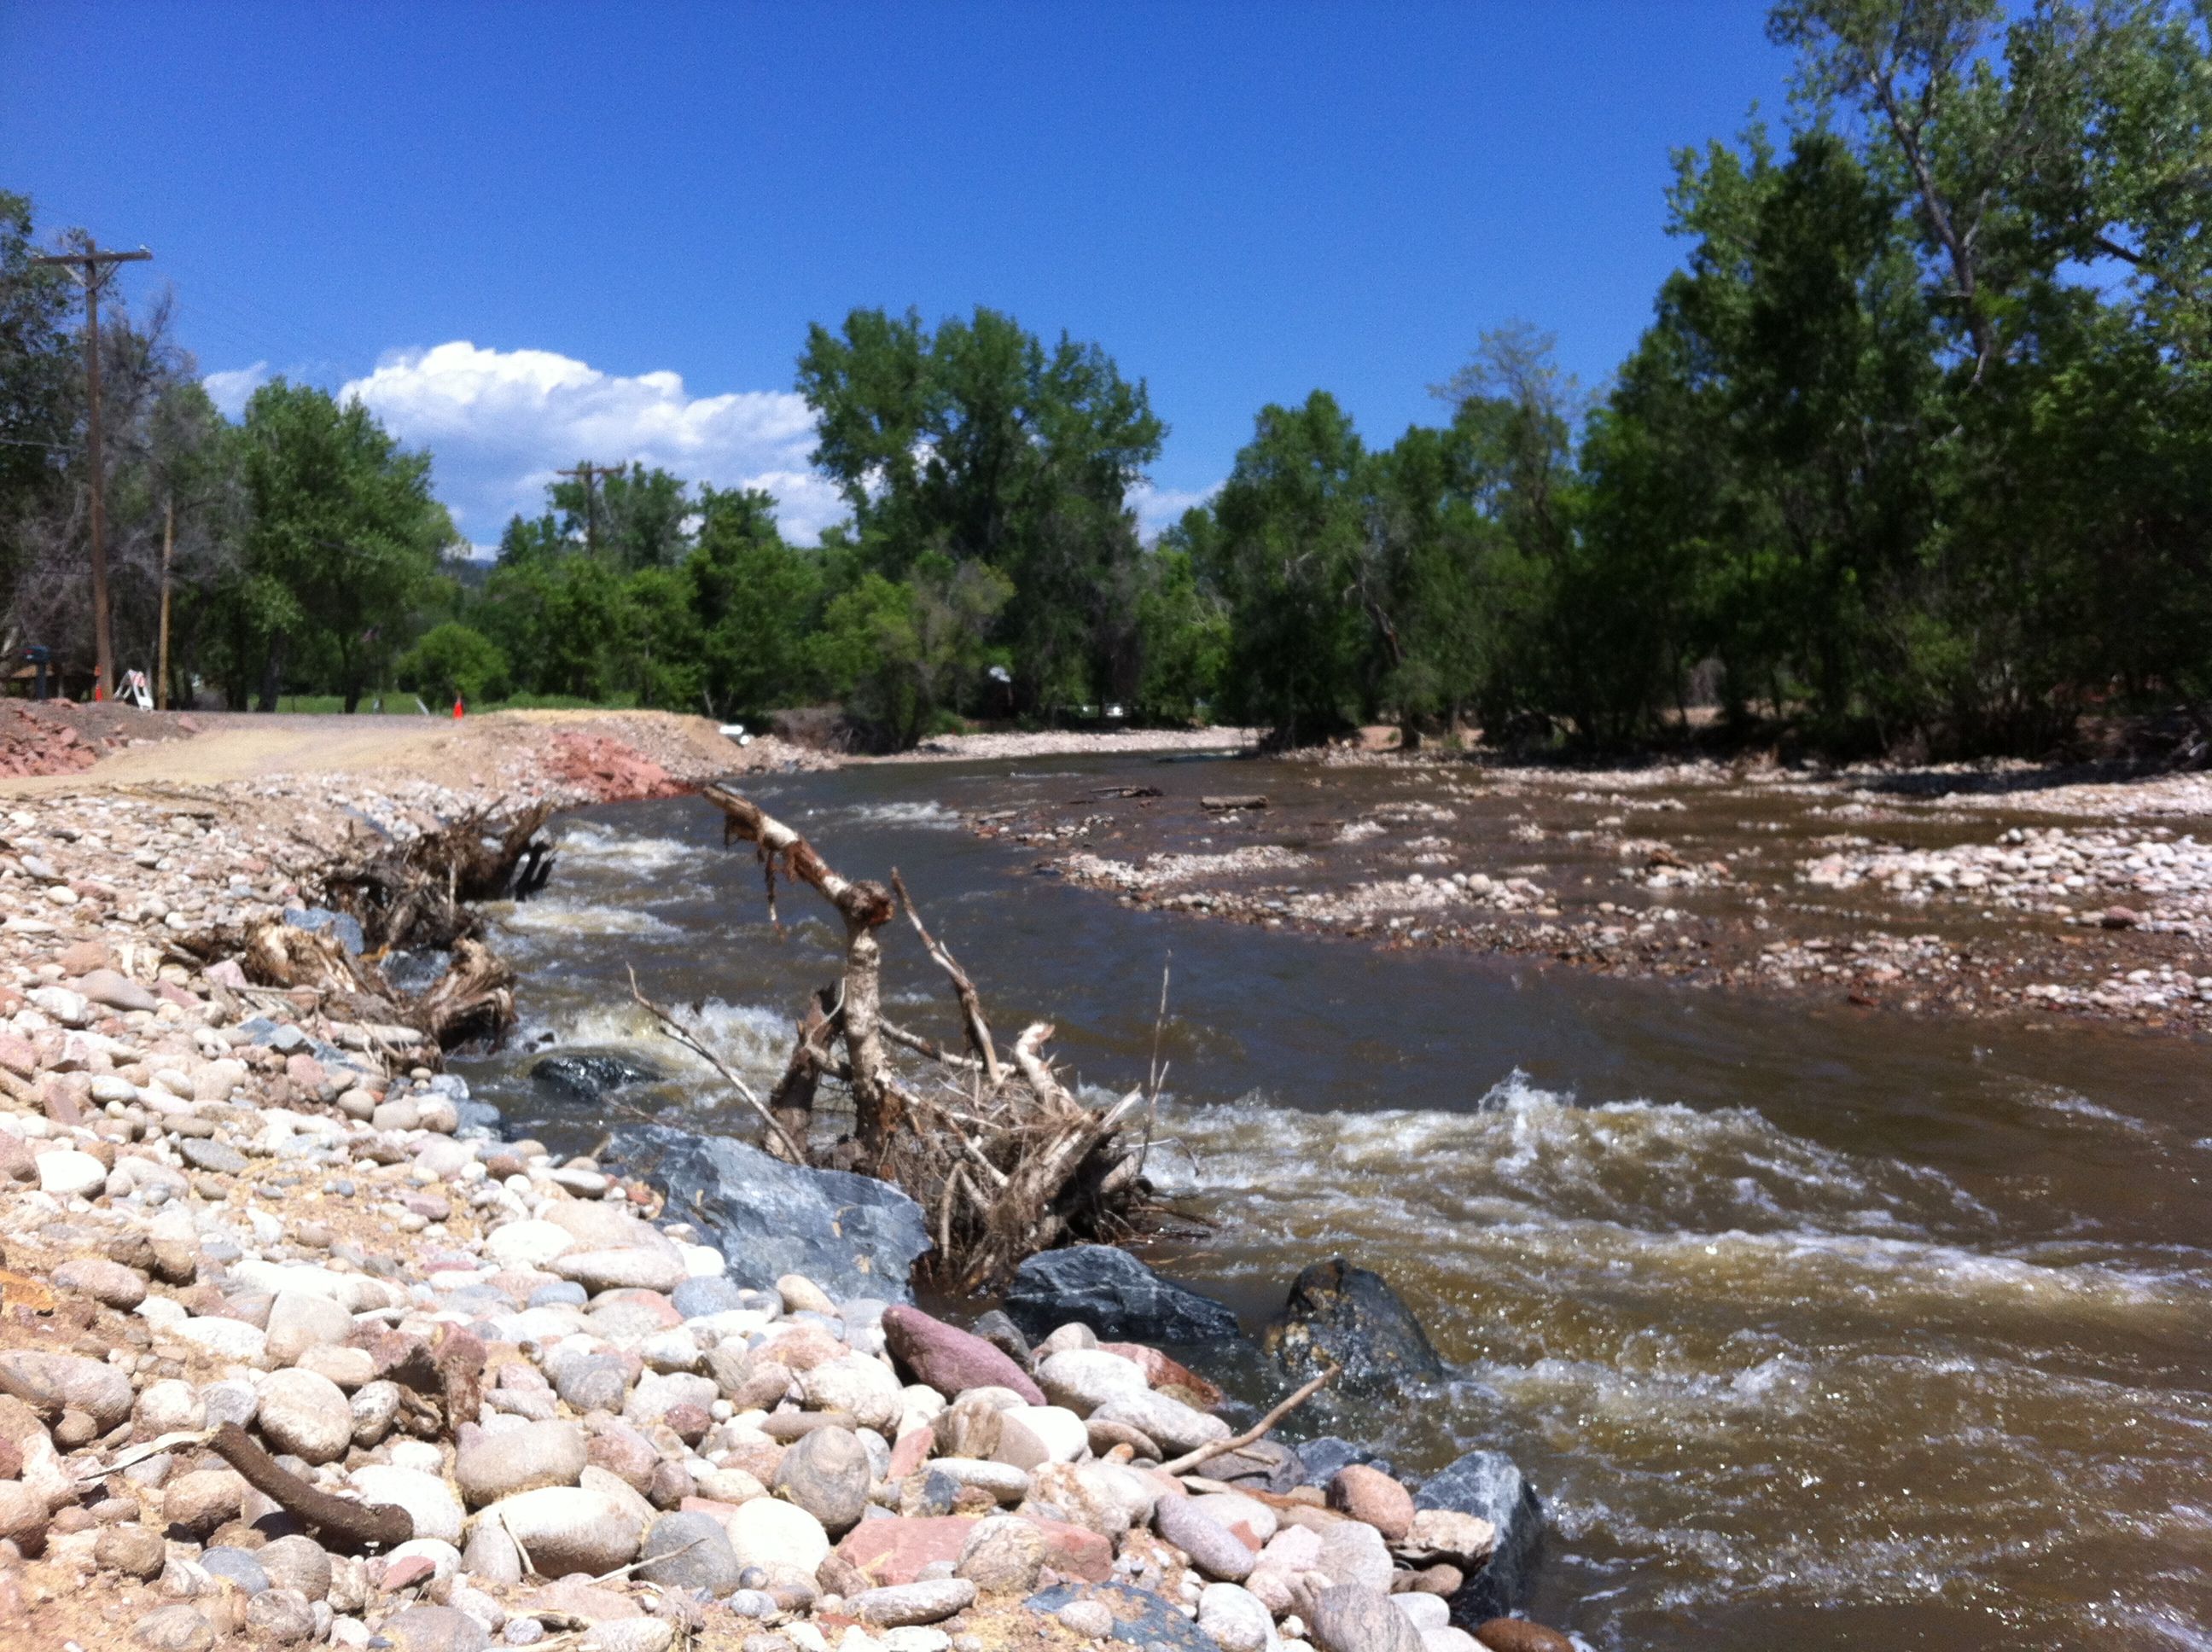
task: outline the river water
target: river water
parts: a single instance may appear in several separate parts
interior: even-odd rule
[[[1029,873],[1033,853],[975,838],[956,819],[1023,787],[1141,782],[1159,773],[1144,759],[861,768],[749,780],[747,789],[852,876],[903,875],[925,914],[978,981],[1003,1037],[1034,1016],[1056,1022],[1060,1060],[1102,1091],[1139,1083],[1152,1051],[1163,966],[1173,972],[1160,1052],[1171,1064],[1156,1180],[1216,1230],[1152,1260],[1262,1324],[1301,1266],[1337,1254],[1384,1273],[1420,1317],[1460,1379],[1390,1416],[1358,1420],[1412,1478],[1475,1444],[1510,1451],[1547,1499],[1557,1531],[1532,1613],[1602,1648],[2212,1647],[2212,1082],[2202,1044],[2075,1027],[2045,1032],[1842,1011],[1437,953],[1403,954],[1139,910]],[[560,866],[544,898],[500,915],[521,980],[520,1038],[459,1069],[516,1124],[580,1151],[615,1118],[551,1101],[524,1076],[547,1049],[615,1047],[646,1054],[672,1077],[624,1100],[743,1135],[750,1119],[628,1006],[627,968],[654,999],[690,1005],[725,1054],[765,1085],[781,1067],[805,992],[835,977],[839,935],[809,890],[781,890],[783,929],[770,926],[750,851],[721,847],[720,814],[696,799],[588,809],[564,820]],[[941,987],[902,928],[887,945],[890,1014],[957,1039]],[[1266,782],[1245,763],[1223,772],[1223,790]]]

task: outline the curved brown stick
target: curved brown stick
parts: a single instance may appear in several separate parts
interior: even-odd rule
[[[1257,1442],[1295,1409],[1339,1375],[1341,1368],[1332,1365],[1267,1413],[1253,1429],[1228,1439],[1207,1444],[1160,1466],[1160,1473],[1181,1475],[1215,1457]]]
[[[977,1060],[981,1062],[987,1084],[994,1090],[1002,1081],[1002,1070],[976,989],[950,952],[926,927],[897,869],[891,870],[891,885],[910,923],[931,957],[946,974],[961,1006],[968,1042]]]
[[[325,1493],[282,1467],[235,1423],[223,1424],[209,1443],[248,1484],[310,1527],[320,1530],[330,1541],[347,1548],[392,1547],[414,1537],[414,1523],[407,1510],[394,1505],[365,1503]]]

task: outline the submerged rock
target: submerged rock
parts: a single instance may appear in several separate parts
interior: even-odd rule
[[[1540,1557],[1546,1519],[1540,1500],[1510,1458],[1498,1451],[1478,1450],[1467,1453],[1427,1480],[1414,1495],[1417,1509],[1452,1509],[1488,1521],[1496,1530],[1496,1545],[1487,1565],[1472,1574],[1449,1602],[1454,1623],[1468,1629],[1507,1614],[1528,1597]]]
[[[802,1274],[835,1298],[861,1296],[909,1299],[908,1277],[915,1260],[932,1248],[924,1213],[916,1202],[893,1185],[852,1173],[791,1166],[732,1138],[695,1136],[665,1126],[647,1125],[617,1132],[613,1154],[618,1162],[660,1180],[669,1189],[672,1206],[683,1209],[730,1260],[729,1277],[744,1285],[766,1289],[785,1275]]]
[[[1038,1254],[1022,1262],[1005,1300],[1005,1312],[1028,1334],[1039,1337],[1071,1321],[1084,1322],[1102,1339],[1186,1345],[1242,1334],[1235,1315],[1226,1305],[1165,1279],[1129,1253],[1111,1246],[1080,1245]]]
[[[534,1085],[572,1101],[591,1102],[630,1084],[657,1082],[665,1076],[658,1068],[635,1056],[612,1051],[566,1051],[546,1056],[532,1065],[529,1075]]]
[[[1331,1364],[1343,1368],[1339,1387],[1371,1386],[1401,1379],[1435,1380],[1444,1376],[1444,1367],[1415,1317],[1380,1275],[1339,1259],[1311,1265],[1297,1276],[1285,1308],[1263,1332],[1262,1346],[1285,1372],[1302,1378],[1312,1376]]]

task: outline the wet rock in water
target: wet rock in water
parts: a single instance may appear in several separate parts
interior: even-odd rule
[[[1031,1405],[1044,1405],[1047,1397],[1028,1373],[1004,1351],[986,1339],[911,1307],[896,1306],[885,1310],[881,1321],[887,1348],[895,1362],[910,1381],[925,1385],[951,1399],[971,1388],[996,1386],[1009,1388]]]
[[[887,1182],[848,1172],[794,1167],[730,1138],[696,1136],[665,1126],[647,1125],[618,1130],[611,1153],[618,1162],[663,1181],[678,1206],[730,1260],[728,1276],[741,1285],[767,1289],[785,1275],[801,1274],[832,1297],[869,1297],[908,1300],[908,1277],[915,1260],[933,1248],[924,1212],[911,1198]]]
[[[1575,1652],[1574,1643],[1559,1631],[1524,1619],[1499,1617],[1478,1624],[1473,1632],[1477,1643],[1492,1652]]]
[[[1468,1628],[1509,1613],[1527,1597],[1541,1552],[1546,1518],[1538,1498],[1510,1458],[1496,1451],[1479,1450],[1466,1454],[1423,1484],[1415,1495],[1416,1509],[1445,1509],[1476,1516],[1495,1527],[1495,1548],[1487,1564],[1471,1575],[1450,1601],[1453,1622]]]
[[[577,1102],[591,1102],[630,1084],[658,1082],[665,1076],[658,1068],[635,1056],[612,1051],[566,1051],[544,1057],[532,1066],[529,1076],[534,1085],[561,1098]]]
[[[1133,1255],[1114,1246],[1081,1245],[1040,1253],[1022,1262],[1005,1300],[1005,1311],[1024,1333],[1039,1337],[1071,1321],[1081,1321],[1103,1339],[1188,1345],[1242,1334],[1233,1312],[1222,1303],[1165,1279]]]
[[[1338,1258],[1306,1267],[1295,1279],[1284,1310],[1262,1332],[1262,1347],[1287,1374],[1308,1379],[1333,1364],[1342,1368],[1338,1388],[1378,1385],[1397,1380],[1436,1380],[1444,1376],[1444,1368],[1419,1322],[1380,1275]]]
[[[1164,1647],[1168,1652],[1222,1652],[1217,1643],[1162,1596],[1128,1584],[1110,1582],[1085,1586],[1061,1585],[1028,1597],[1024,1605],[1040,1614],[1054,1614],[1079,1600],[1103,1606],[1112,1616],[1110,1637],[1141,1648]]]

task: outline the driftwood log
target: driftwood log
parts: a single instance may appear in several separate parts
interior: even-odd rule
[[[180,942],[182,954],[202,964],[232,957],[253,985],[312,993],[307,1004],[345,1022],[414,1027],[441,1049],[499,1039],[514,1022],[513,972],[480,938],[484,919],[474,903],[506,897],[526,899],[542,889],[553,867],[553,850],[539,834],[550,806],[538,803],[505,818],[475,811],[400,844],[380,838],[374,847],[343,860],[323,876],[323,900],[361,925],[364,951],[351,955],[329,927],[312,932],[273,920],[246,931],[213,931]],[[425,992],[410,995],[392,987],[380,966],[393,951],[446,951],[448,969]]]
[[[896,869],[886,886],[844,878],[802,836],[732,789],[710,785],[703,795],[724,812],[726,841],[754,844],[768,884],[771,912],[778,878],[809,884],[841,915],[847,933],[842,979],[811,998],[784,1072],[764,1105],[740,1084],[747,1100],[771,1121],[770,1151],[787,1157],[803,1149],[813,1162],[859,1169],[901,1185],[928,1213],[938,1250],[927,1264],[939,1286],[975,1291],[1002,1285],[1030,1253],[1074,1239],[1112,1242],[1137,1236],[1164,1214],[1142,1173],[1147,1144],[1123,1129],[1153,1096],[1139,1088],[1103,1108],[1086,1106],[1060,1080],[1044,1051],[1054,1028],[1034,1022],[1006,1049],[995,1042],[980,992],[946,945],[930,931]],[[951,987],[965,1047],[963,1054],[884,1020],[882,1013],[880,931],[900,910]],[[823,1080],[843,1084],[853,1099],[854,1127],[850,1139],[816,1145],[815,1102]],[[890,1058],[893,1046],[923,1059],[915,1075],[902,1074]]]
[[[327,1545],[351,1552],[368,1547],[390,1548],[413,1538],[415,1523],[406,1509],[395,1505],[365,1503],[324,1491],[283,1467],[235,1422],[228,1422],[216,1430],[209,1444],[251,1485],[313,1531],[320,1532]]]

